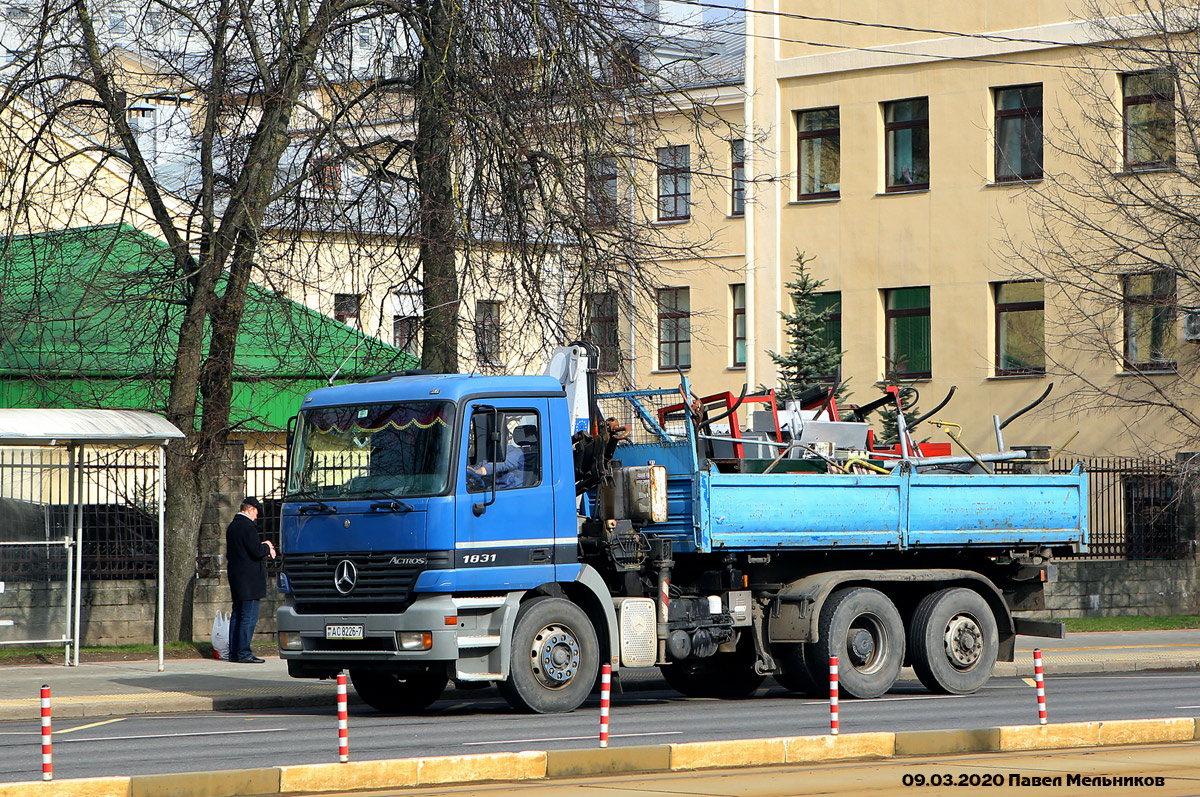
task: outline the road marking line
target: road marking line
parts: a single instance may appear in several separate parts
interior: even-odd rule
[[[1180,709],[1200,709],[1200,705],[1194,705],[1190,706],[1178,706],[1175,708]]]
[[[854,700],[855,704],[881,702],[891,702],[919,700],[958,699],[964,697],[968,697],[971,695],[933,695],[921,696],[911,696]],[[828,705],[830,701],[808,701],[803,705]]]
[[[62,730],[55,731],[53,735],[56,737],[62,734],[109,724],[122,721],[127,718],[116,718],[74,727]]]
[[[1032,687],[1036,687],[1036,681],[1031,678],[1022,678],[1023,681],[1028,685]]]
[[[596,735],[587,735],[583,736],[564,736],[541,738],[485,741],[481,742],[465,742],[462,746],[473,746],[495,744],[529,743],[565,740],[578,740],[593,739]],[[663,731],[659,732],[642,732],[615,734],[610,734],[610,738],[673,735],[682,735],[683,731]]]
[[[161,739],[175,737],[196,737],[260,733],[279,732],[285,732],[289,729],[281,728],[274,729],[258,729],[228,730],[208,732],[191,732],[163,734],[132,735],[128,736],[64,739],[64,743],[136,740],[151,739]]]
[[[1174,643],[1170,644],[1125,646],[1094,646],[1086,647],[1042,648],[1042,653],[1053,652],[1089,651],[1100,650],[1141,650],[1159,648],[1193,648],[1200,647],[1197,643]],[[1018,652],[1032,655],[1032,651],[1024,650]]]

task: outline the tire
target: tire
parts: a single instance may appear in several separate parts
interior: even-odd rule
[[[812,697],[819,697],[828,695],[828,679],[821,683],[814,679],[807,662],[808,654],[806,650],[808,643],[797,643],[795,644],[780,645],[775,659],[782,669],[773,676],[778,684],[789,691]]]
[[[673,663],[659,668],[669,686],[687,697],[726,699],[741,699],[751,696],[767,677],[754,672],[754,653],[745,646],[749,639],[744,637],[735,653],[719,653],[710,657]]]
[[[863,699],[878,697],[892,688],[898,678],[904,659],[905,638],[903,621],[891,600],[878,590],[864,587],[851,587],[834,592],[823,605],[818,624],[819,640],[806,651],[809,674],[816,684],[828,683],[828,664],[830,656],[837,656],[839,661],[839,693],[849,697]]]
[[[425,709],[442,695],[448,680],[444,671],[429,671],[421,673],[399,675],[385,671],[350,669],[350,676],[355,691],[364,702],[378,711],[391,714],[414,713]]]
[[[509,679],[497,683],[502,695],[513,708],[523,712],[544,714],[570,712],[584,702],[596,681],[600,659],[596,633],[587,615],[575,604],[560,598],[538,597],[520,606],[513,632]]]
[[[984,598],[974,590],[963,588],[948,588],[925,596],[917,606],[911,620],[909,634],[913,669],[922,683],[932,692],[946,694],[969,694],[981,688],[992,675],[998,652],[998,628],[994,613]]]

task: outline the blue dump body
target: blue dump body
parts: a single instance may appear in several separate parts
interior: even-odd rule
[[[647,527],[647,533],[673,538],[676,551],[704,553],[725,550],[817,549],[824,550],[943,548],[1004,549],[1014,547],[1072,547],[1085,552],[1087,540],[1087,477],[1079,467],[1067,475],[922,474],[898,467],[890,474],[850,475],[807,473],[719,473],[715,466],[701,471],[693,443],[687,440],[620,445],[615,456],[625,465],[660,464],[668,468],[668,522]]]

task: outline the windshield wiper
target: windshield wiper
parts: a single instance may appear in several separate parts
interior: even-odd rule
[[[414,511],[414,508],[406,502],[396,499],[391,500],[371,503],[370,510],[388,510],[394,512],[398,511],[402,509],[408,512]]]
[[[369,508],[373,510],[378,509],[388,509],[392,511],[397,511],[401,509],[408,512],[415,511],[413,506],[395,497],[391,491],[375,489],[358,492],[356,497],[378,497],[390,499],[388,501],[373,503]]]

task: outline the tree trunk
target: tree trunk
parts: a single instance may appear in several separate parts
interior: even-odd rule
[[[421,19],[421,55],[418,69],[416,99],[418,121],[414,151],[420,197],[419,218],[419,256],[424,278],[423,298],[425,311],[422,357],[424,367],[436,373],[452,373],[458,370],[458,341],[460,337],[459,286],[456,263],[455,205],[451,146],[453,129],[453,74],[456,57],[454,30],[456,22],[453,3],[446,0],[428,0]]]
[[[163,625],[165,641],[192,641],[192,603],[195,580],[196,558],[204,505],[211,492],[212,480],[204,478],[204,471],[189,454],[187,441],[174,441],[167,447],[165,518],[163,533],[164,543],[164,610]]]

